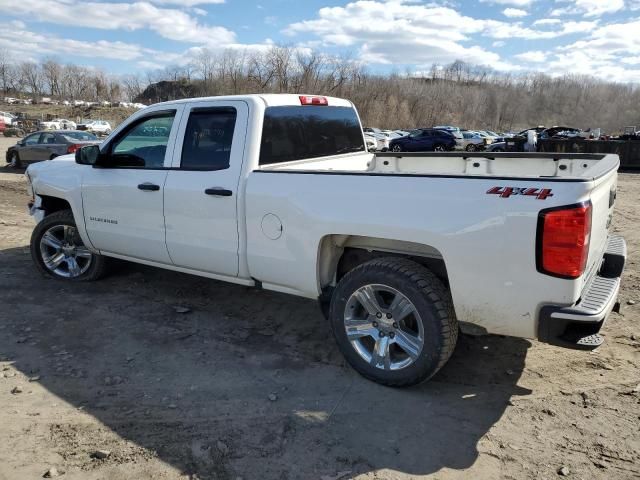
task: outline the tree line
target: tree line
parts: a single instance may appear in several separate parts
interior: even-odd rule
[[[634,84],[613,83],[582,75],[551,76],[541,73],[509,74],[459,61],[446,65],[434,65],[426,71],[417,72],[407,71],[382,74],[373,72],[366,65],[347,56],[339,57],[282,46],[274,46],[266,50],[255,51],[227,50],[220,52],[202,49],[186,64],[140,74],[115,76],[98,69],[59,62],[50,58],[39,63],[14,61],[0,50],[0,89],[5,96],[14,93],[36,97],[47,96],[68,99],[153,102],[170,100],[183,96],[258,93],[310,93],[348,98],[354,102],[365,125],[383,128],[412,128],[447,124],[479,129],[510,130],[539,125],[563,125],[581,128],[600,127],[607,132],[615,132],[627,125],[640,125],[640,88]]]

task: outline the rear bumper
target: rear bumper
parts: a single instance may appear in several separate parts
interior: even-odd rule
[[[609,236],[601,268],[595,277],[586,285],[578,302],[574,306],[564,307],[552,305],[545,306],[540,310],[538,329],[538,339],[542,342],[574,349],[591,350],[602,344],[603,340],[598,334],[611,311],[615,308],[620,285],[620,281],[626,260],[627,253],[624,238],[617,236]]]

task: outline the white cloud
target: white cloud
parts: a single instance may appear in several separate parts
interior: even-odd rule
[[[117,41],[113,42],[103,40],[92,42],[83,41],[32,32],[27,30],[22,22],[0,23],[0,49],[6,48],[16,58],[33,60],[37,51],[37,56],[58,55],[65,57],[80,57],[114,59],[125,61],[132,61],[157,52],[153,50],[144,48],[139,45]],[[17,37],[20,41],[16,42]]]
[[[526,10],[514,8],[507,8],[502,11],[503,15],[508,16],[506,17],[512,18],[523,17],[529,15],[529,14]]]
[[[544,62],[547,58],[547,54],[542,51],[530,51],[517,54],[513,56],[521,61],[528,62],[539,63]]]
[[[500,56],[477,45],[469,45],[469,35],[481,32],[483,28],[483,22],[463,15],[450,8],[397,0],[377,1],[367,0],[348,3],[340,7],[326,7],[319,10],[317,18],[291,24],[284,32],[292,36],[312,33],[321,38],[324,46],[359,47],[360,58],[366,62],[387,64],[400,63],[424,65],[432,63],[450,62],[458,59],[477,64],[496,64]]]
[[[539,19],[533,22],[532,26],[538,26],[553,25],[560,24],[562,20],[556,19],[548,19],[544,18],[546,19]]]
[[[486,20],[483,34],[489,37],[499,39],[519,38],[529,40],[548,39],[552,39],[571,34],[587,32],[591,31],[597,27],[597,21],[570,21],[562,23],[561,28],[552,30],[538,30],[522,26],[520,22],[510,23],[493,20]]]
[[[225,0],[147,0],[151,3],[162,5],[173,5],[186,7],[190,7],[199,5],[210,4],[221,4],[225,3]]]
[[[518,7],[522,7],[531,5],[536,0],[480,0],[481,3],[489,3],[503,5],[510,5]]]
[[[130,30],[149,29],[161,36],[176,41],[195,43],[227,44],[235,42],[235,33],[223,27],[204,25],[199,23],[192,17],[181,10],[157,7],[147,2],[121,3],[83,2],[79,0],[67,0],[57,3],[53,9],[49,0],[21,0],[17,2],[0,2],[0,10],[12,15],[18,15],[35,20],[63,25],[78,26],[78,18],[82,18],[81,27],[114,30]]]
[[[551,13],[552,16],[578,15],[583,15],[586,17],[597,17],[606,14],[614,13],[624,9],[625,5],[624,0],[556,0],[556,4],[562,4],[571,3],[569,5],[555,9]]]

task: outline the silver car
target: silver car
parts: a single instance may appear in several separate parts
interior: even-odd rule
[[[18,141],[16,145],[9,147],[6,154],[6,162],[12,166],[17,168],[21,167],[23,163],[28,163],[45,160],[50,160],[58,156],[73,153],[79,148],[86,145],[99,144],[100,140],[94,135],[88,132],[69,130],[59,130],[55,131],[42,131],[30,134]]]

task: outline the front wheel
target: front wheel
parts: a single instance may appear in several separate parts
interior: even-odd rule
[[[393,145],[393,148],[392,146],[391,151],[396,152],[401,152],[402,150],[401,146],[396,144],[397,145]]]
[[[434,152],[444,152],[446,151],[446,147],[444,145],[440,144],[436,144],[434,147]]]
[[[35,228],[32,234],[30,248],[33,261],[41,272],[53,278],[76,281],[84,281],[95,280],[103,276],[106,270],[106,258],[92,252],[83,244],[77,229],[71,210],[63,210],[52,214],[44,218]]]
[[[9,159],[9,165],[14,168],[21,168],[22,164],[18,153],[14,151],[11,155]]]
[[[419,264],[403,258],[387,257],[369,261],[348,272],[339,282],[332,296],[329,318],[334,335],[341,351],[350,365],[364,377],[388,386],[410,386],[431,378],[449,360],[457,341],[458,327],[450,294],[441,281],[430,271]]]
[[[468,144],[466,147],[466,151],[471,152],[477,151],[476,150],[476,146],[473,144]]]

